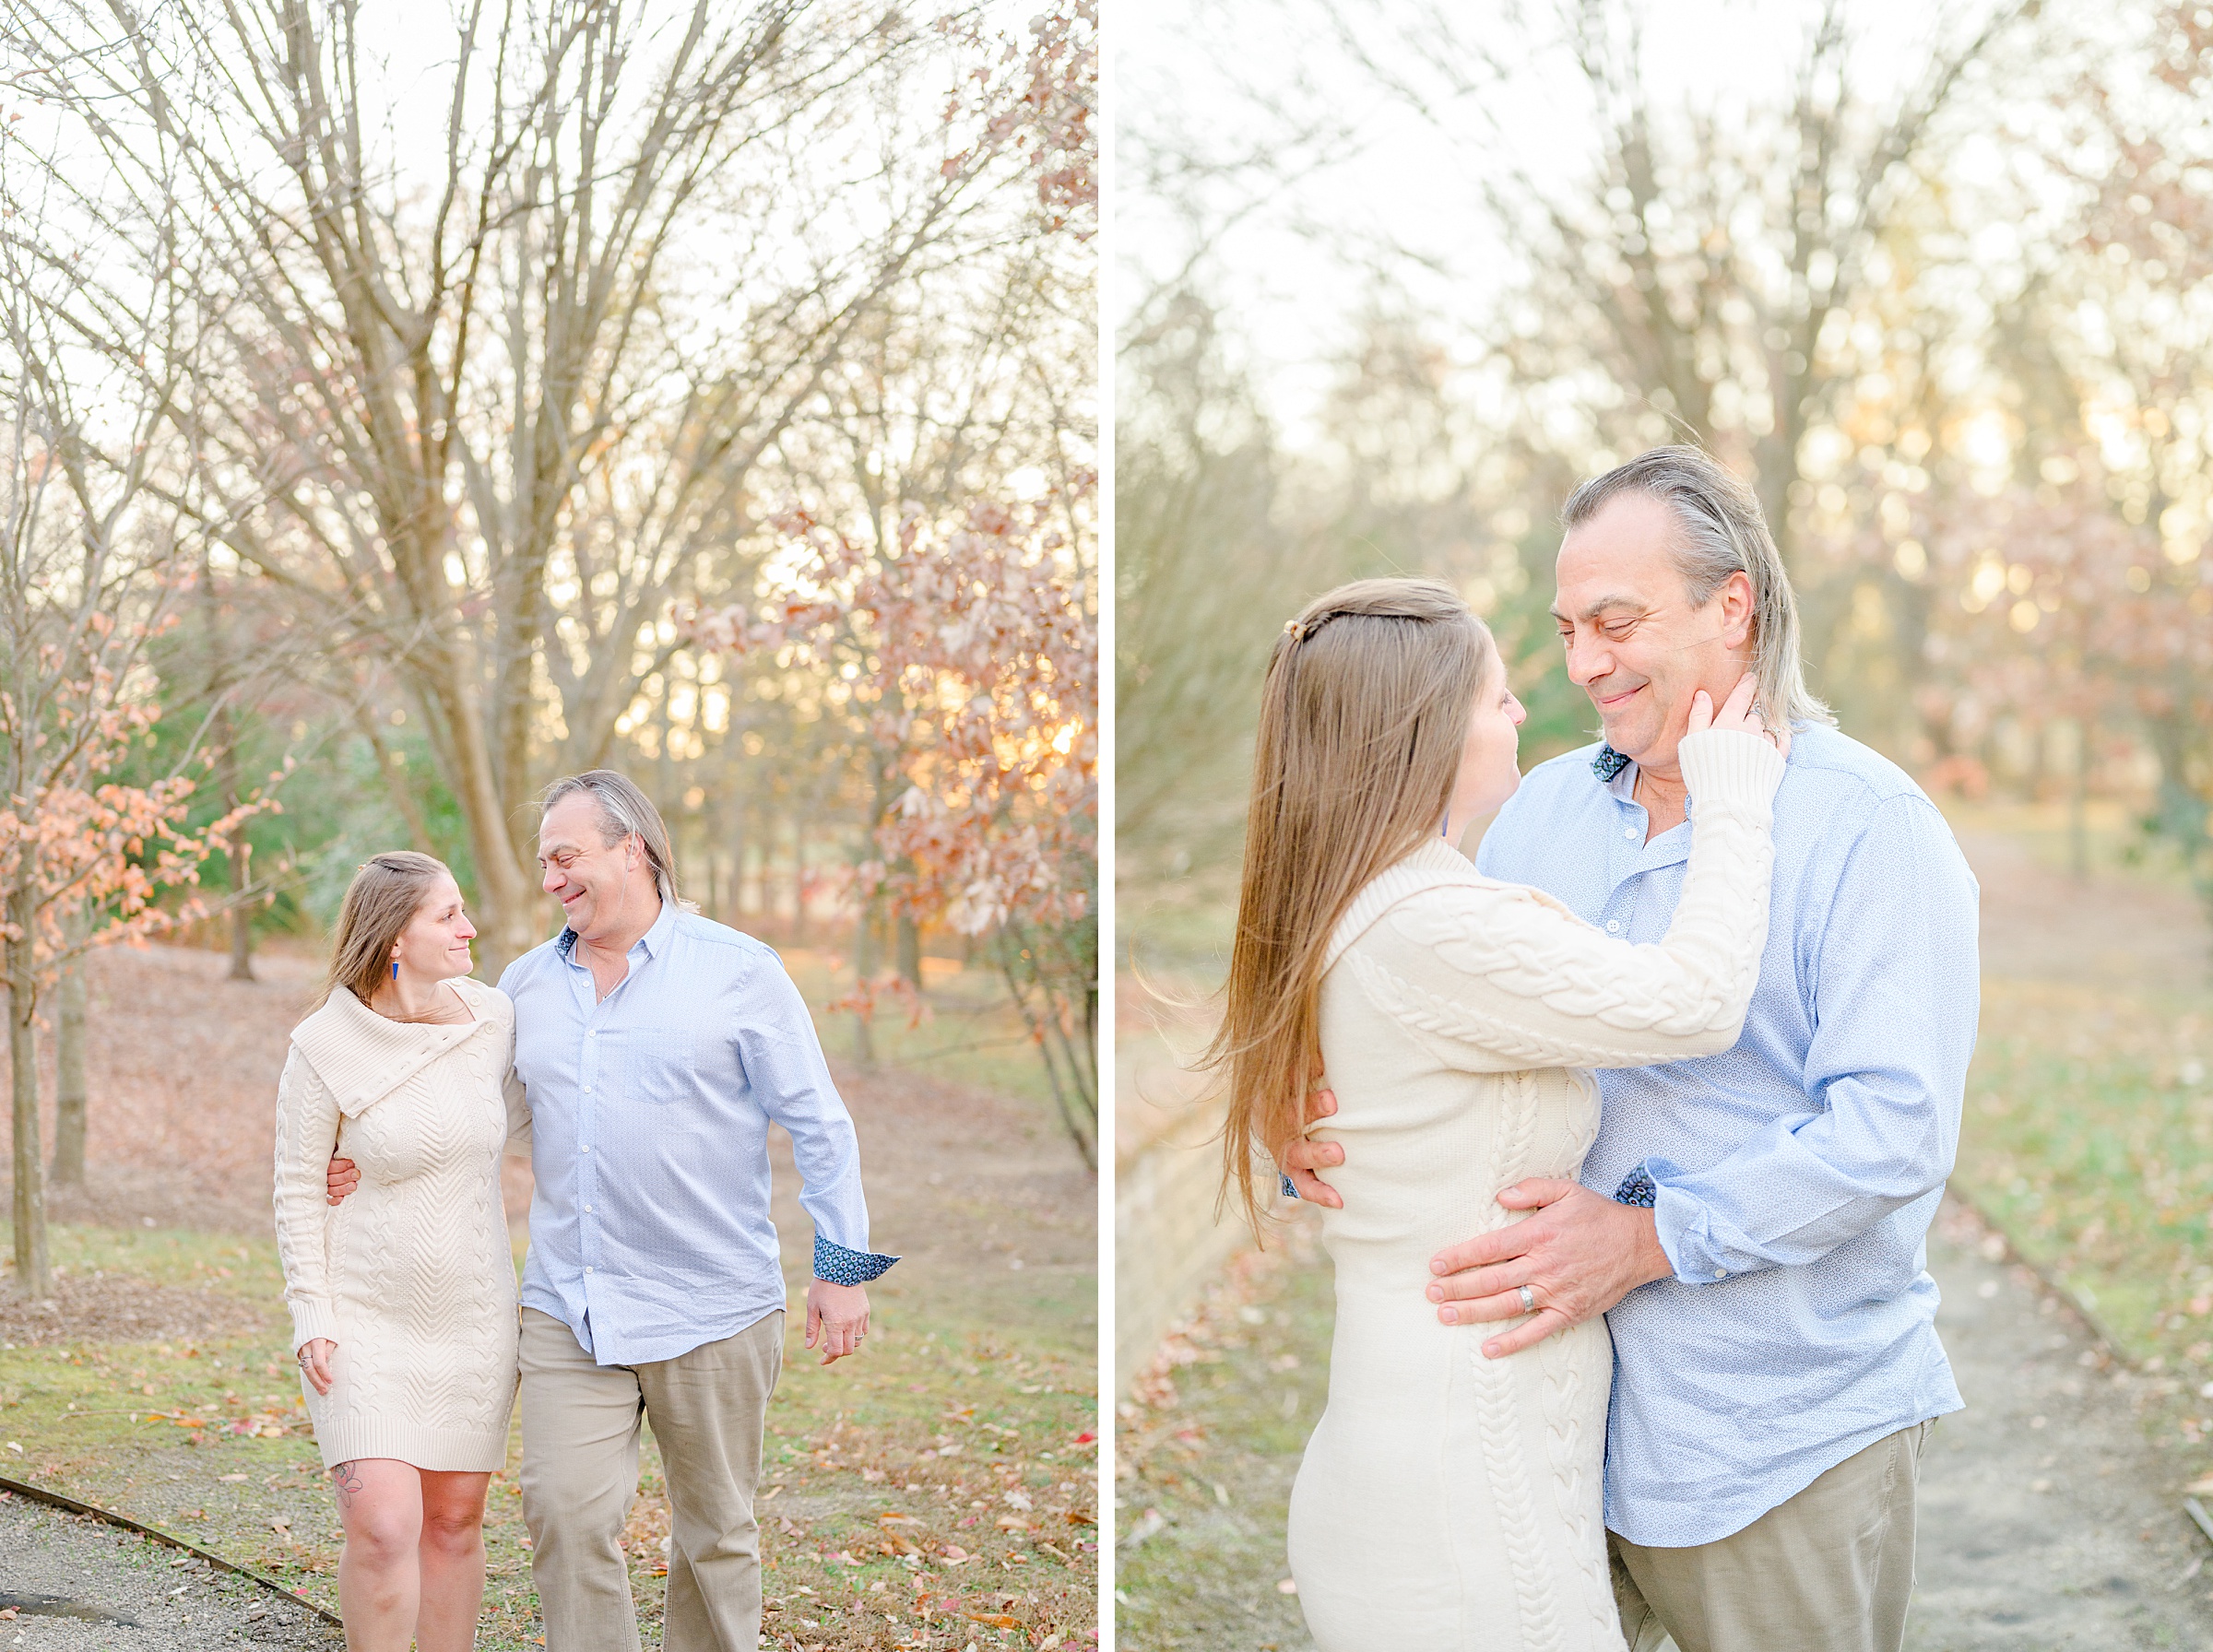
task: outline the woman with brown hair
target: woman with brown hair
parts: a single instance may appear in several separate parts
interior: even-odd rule
[[[1494,1361],[1466,1331],[1442,1324],[1426,1292],[1436,1250],[1512,1219],[1495,1198],[1526,1177],[1574,1177],[1597,1128],[1598,1093],[1585,1068],[1646,1065],[1729,1049],[1744,1020],[1767,927],[1771,807],[1787,744],[1762,729],[1748,674],[1719,712],[1699,693],[1681,749],[1698,825],[1675,926],[1658,947],[1613,940],[1537,891],[1481,877],[1452,841],[1516,790],[1519,707],[1490,634],[1452,590],[1436,582],[1385,578],[1332,590],[1284,628],[1266,675],[1225,1017],[1209,1060],[1227,1080],[1225,1179],[1259,1222],[1255,1174],[1305,1131],[1304,1092],[1325,1068],[1338,1109],[1320,1127],[1350,1145],[1331,1179],[1343,1207],[1320,1210],[1338,1299],[1328,1404],[1308,1446],[1291,1500],[1289,1551],[1301,1606],[1321,1652],[1379,1647],[1619,1649],[1600,1499],[1612,1353],[1602,1318]]]
[[[308,1408],[335,1489],[346,1538],[337,1580],[349,1646],[356,1652],[463,1652],[473,1644],[485,1575],[481,1525],[490,1474],[504,1465],[517,1374],[516,1281],[499,1187],[503,1148],[527,1139],[527,1115],[513,1076],[514,1011],[503,993],[469,979],[471,926],[451,871],[429,856],[398,851],[374,856],[359,870],[344,898],[325,999],[294,1031],[278,1096],[275,1202],[278,1245]],[[325,1168],[336,1151],[359,1165],[360,1190],[333,1209],[325,1199]]]

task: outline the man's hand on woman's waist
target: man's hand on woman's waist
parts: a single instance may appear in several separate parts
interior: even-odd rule
[[[1297,1198],[1333,1209],[1343,1209],[1342,1198],[1314,1173],[1343,1163],[1343,1148],[1335,1142],[1319,1141],[1303,1136],[1287,1148],[1280,1171],[1289,1185],[1286,1190]],[[1334,1115],[1338,1107],[1332,1091],[1323,1089],[1308,1092],[1305,1114],[1305,1127],[1310,1129],[1318,1121]]]
[[[1653,1210],[1609,1199],[1570,1180],[1532,1177],[1500,1192],[1497,1202],[1509,1210],[1532,1210],[1532,1216],[1441,1251],[1431,1261],[1432,1281],[1426,1290],[1445,1325],[1529,1318],[1484,1343],[1485,1358],[1501,1358],[1608,1311],[1634,1288],[1674,1273],[1658,1238]]]

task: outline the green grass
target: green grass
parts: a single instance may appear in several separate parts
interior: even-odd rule
[[[2089,986],[1988,981],[1981,1035],[1968,1091],[1958,1183],[2027,1255],[2062,1279],[2116,1336],[2129,1358],[2195,1386],[2213,1376],[2213,1006],[2201,995],[2119,992]]]
[[[799,1315],[790,1316],[785,1376],[770,1412],[763,1503],[770,1646],[1079,1646],[1095,1621],[1095,1302],[1079,1286],[1034,1281],[1014,1317],[981,1318],[962,1296],[928,1297],[891,1277],[873,1289],[879,1330],[866,1355],[824,1370],[799,1345]],[[198,1342],[0,1349],[0,1451],[9,1474],[116,1509],[277,1578],[335,1611],[336,1521],[280,1321],[272,1310],[265,1332]],[[126,1271],[160,1284],[206,1286],[273,1309],[281,1288],[273,1243],[219,1234],[62,1227],[53,1234],[56,1264],[72,1271]],[[491,1652],[524,1652],[538,1634],[515,1472],[519,1445],[489,1497],[487,1610],[479,1645]],[[667,1532],[658,1461],[647,1439],[642,1498],[630,1528],[633,1589],[648,1630],[658,1630],[658,1538]]]

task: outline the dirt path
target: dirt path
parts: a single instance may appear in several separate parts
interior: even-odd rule
[[[0,1496],[0,1646],[40,1652],[188,1652],[243,1645],[335,1652],[343,1646],[343,1634],[310,1612],[258,1585],[126,1530],[12,1496]]]
[[[1925,1652],[1969,1648],[2213,1647],[2213,1549],[2181,1512],[2185,1467],[2148,1440],[2142,1417],[2159,1385],[2106,1362],[2075,1316],[2027,1269],[1999,1263],[2003,1245],[1955,1204],[1931,1234],[1930,1267],[1944,1293],[1938,1325],[1968,1408],[1935,1431],[1922,1481],[1918,1579],[1910,1645]],[[2123,990],[2205,988],[2212,952],[2201,911],[2184,891],[2107,874],[2080,885],[2002,835],[1964,830],[1959,838],[1982,887],[1982,960],[1986,979],[2090,982]]]
[[[1917,1583],[1907,1644],[1918,1652],[2045,1648],[2213,1647],[2213,1548],[2183,1516],[2179,1467],[2147,1439],[2138,1412],[2149,1398],[2145,1380],[2105,1362],[2083,1327],[2028,1269],[1990,1259],[2004,1250],[1969,1212],[1949,1205],[1931,1237],[1930,1268],[1944,1294],[1938,1327],[1968,1408],[1934,1429],[1920,1486]]]
[[[2213,936],[2208,935],[2202,908],[2183,887],[2101,871],[2083,883],[2042,863],[2019,841],[1991,831],[1962,827],[1956,833],[1981,886],[1981,961],[1984,976],[2090,983],[2120,989],[2149,987],[2183,990],[2213,986]]]

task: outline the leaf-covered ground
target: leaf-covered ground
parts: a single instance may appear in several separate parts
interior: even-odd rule
[[[866,1354],[823,1369],[801,1348],[797,1312],[788,1316],[786,1375],[771,1408],[763,1496],[769,1646],[784,1648],[1074,1646],[1096,1634],[1095,1186],[1036,1102],[895,1072],[838,1072],[860,1131],[876,1244],[906,1258],[871,1289],[875,1324]],[[236,1077],[229,1085],[181,1075],[198,1108],[228,1108],[232,1132],[263,1144],[251,1159],[160,1081],[157,1054],[129,1051],[130,1078],[94,1107],[91,1191],[57,1202],[60,1286],[51,1309],[24,1304],[0,1283],[0,1472],[128,1513],[280,1579],[319,1604],[335,1607],[336,1515],[302,1410],[278,1304],[280,1286],[266,1211],[271,1065],[266,1044],[297,1019],[302,973],[265,967],[268,985],[233,987],[212,978],[219,959],[161,950],[118,959],[96,994],[125,1037],[159,1038],[167,1009],[135,1016],[133,1008],[229,993],[228,1049],[195,1047]],[[513,1453],[489,1500],[486,1648],[529,1648],[539,1635]],[[646,1437],[641,1493],[625,1539],[647,1644],[657,1644],[668,1520],[657,1454]],[[787,1157],[777,1163],[777,1213],[796,1305],[809,1235]],[[117,1089],[139,1093],[146,1140],[134,1151]],[[197,1204],[207,1222],[178,1221]]]

